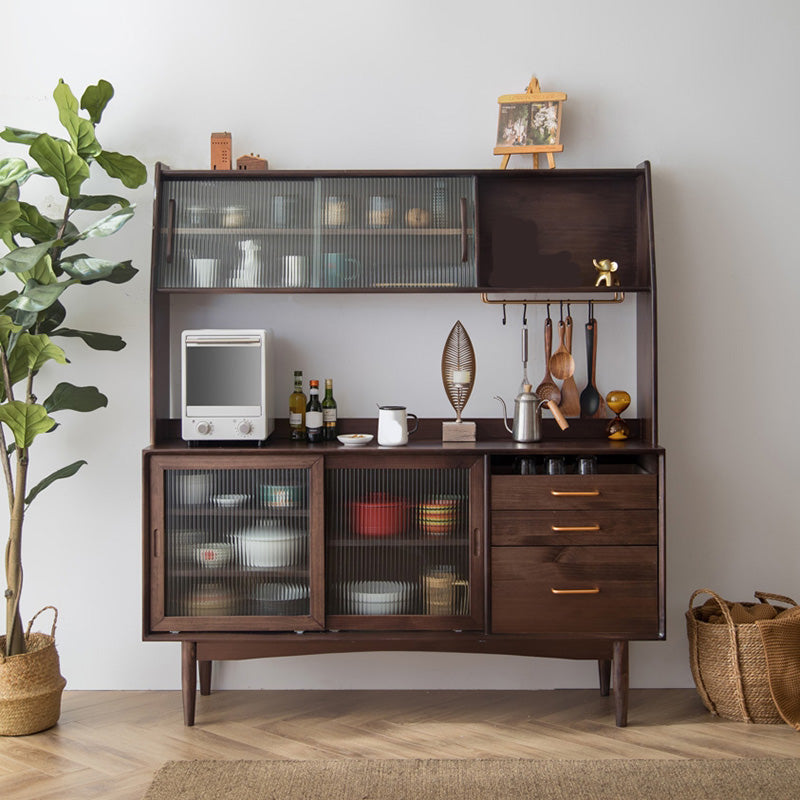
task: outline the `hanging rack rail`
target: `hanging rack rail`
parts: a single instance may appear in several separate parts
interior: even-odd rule
[[[602,299],[594,299],[590,298],[577,300],[575,299],[531,299],[527,298],[519,299],[493,299],[489,298],[488,293],[481,293],[481,299],[483,303],[502,305],[543,305],[570,304],[574,305],[581,304],[614,304],[622,303],[625,298],[624,292],[619,291],[615,291],[612,298]]]

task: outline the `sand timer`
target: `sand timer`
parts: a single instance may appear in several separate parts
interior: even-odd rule
[[[628,392],[620,390],[615,390],[608,393],[606,397],[606,402],[608,406],[616,415],[608,424],[606,428],[608,434],[608,438],[615,440],[623,440],[628,438],[630,434],[630,430],[628,424],[619,416],[630,406],[631,398]]]

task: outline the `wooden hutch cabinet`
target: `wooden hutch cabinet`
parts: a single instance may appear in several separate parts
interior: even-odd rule
[[[144,640],[182,642],[184,722],[194,724],[198,667],[201,694],[209,694],[212,661],[321,653],[391,650],[488,653],[598,660],[601,693],[614,689],[616,724],[627,723],[628,641],[665,638],[664,451],[657,443],[654,252],[649,164],[634,169],[308,173],[300,172],[186,172],[157,167],[151,298],[151,445],[144,450]],[[290,441],[285,419],[262,448],[236,443],[191,448],[182,440],[174,409],[176,331],[171,319],[175,297],[188,293],[203,296],[268,293],[421,292],[461,293],[546,295],[550,300],[633,302],[636,310],[636,418],[628,419],[632,435],[622,442],[607,439],[604,419],[573,419],[565,436],[551,437],[553,422],[545,419],[542,442],[513,443],[496,420],[478,420],[477,442],[441,444],[441,420],[420,420],[420,431],[406,448],[344,447],[335,442],[310,445]],[[610,255],[619,263],[619,286],[596,288],[592,259]],[[544,474],[545,459],[561,458],[565,474]],[[343,419],[342,432],[365,430],[365,421]],[[577,460],[591,458],[596,472],[578,475]]]

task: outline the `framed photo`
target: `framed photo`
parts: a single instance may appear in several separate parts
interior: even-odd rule
[[[560,144],[562,103],[567,97],[565,93],[545,93],[540,91],[538,81],[534,76],[525,93],[499,96],[499,112],[496,145],[493,154],[504,156],[501,167],[506,168],[511,154],[533,153],[534,168],[538,168],[538,153],[547,154],[549,168],[555,168],[553,153],[563,151],[563,145]]]

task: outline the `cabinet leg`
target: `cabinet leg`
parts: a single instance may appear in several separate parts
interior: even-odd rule
[[[196,697],[197,663],[195,642],[182,641],[182,692],[184,719],[185,726],[194,726]]]
[[[600,694],[605,697],[610,695],[611,669],[612,663],[610,659],[598,659],[598,665],[600,689]]]
[[[613,679],[616,719],[616,726],[621,727],[627,726],[628,702],[629,675],[628,642],[623,640],[613,642]]]
[[[211,694],[212,661],[199,660],[198,663],[199,671],[200,693],[203,696],[207,696]]]

